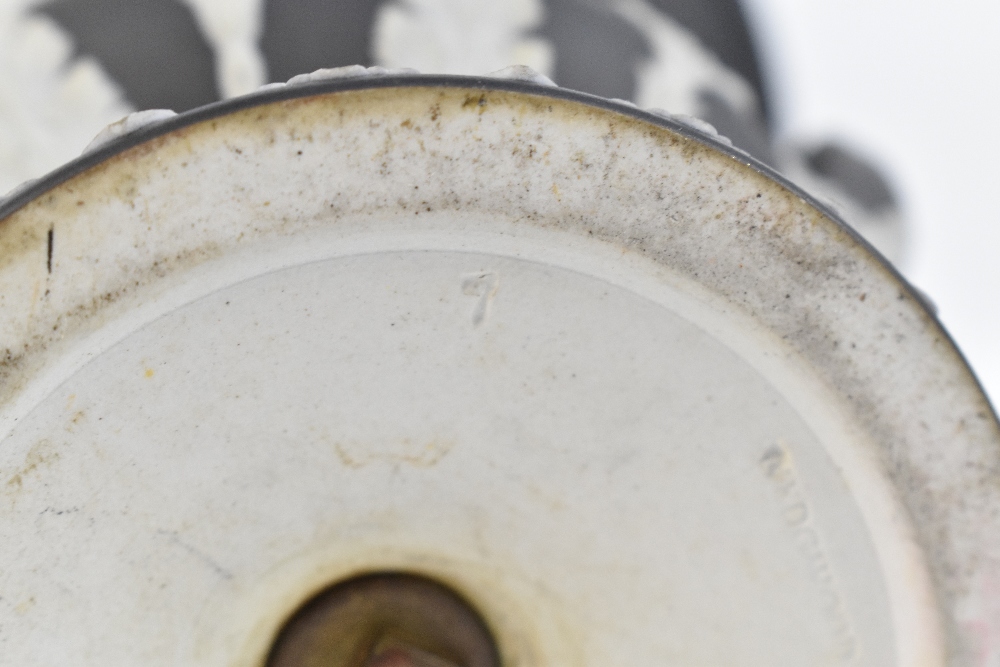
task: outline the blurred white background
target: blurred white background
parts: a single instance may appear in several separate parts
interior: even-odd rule
[[[937,304],[940,316],[996,404],[1000,399],[1000,209],[996,204],[1000,183],[1000,3],[995,0],[807,0],[743,0],[760,45],[765,69],[769,72],[778,135],[799,138],[834,136],[883,167],[901,196],[911,233],[904,266],[906,275]]]

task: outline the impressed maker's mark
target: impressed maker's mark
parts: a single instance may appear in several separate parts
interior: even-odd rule
[[[478,297],[477,302],[473,309],[472,316],[472,322],[474,326],[480,325],[488,316],[492,301],[498,290],[500,282],[499,275],[493,272],[484,271],[463,276],[462,288],[464,295]]]
[[[857,649],[857,642],[833,571],[822,539],[812,520],[812,511],[799,480],[792,456],[785,444],[780,443],[765,451],[760,460],[760,464],[767,477],[773,481],[781,498],[783,519],[793,533],[801,551],[808,561],[810,570],[822,592],[824,600],[824,610],[833,625],[838,658],[845,661],[854,657]]]

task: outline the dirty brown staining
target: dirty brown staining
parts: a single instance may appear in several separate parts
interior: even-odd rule
[[[21,489],[27,480],[38,473],[40,469],[52,465],[61,457],[49,440],[41,440],[29,450],[20,469],[7,479],[5,483],[5,490],[11,493],[16,493]]]
[[[338,441],[333,443],[333,449],[341,463],[346,467],[356,469],[375,464],[395,465],[404,464],[419,468],[433,467],[446,456],[457,445],[453,439],[438,437],[423,441],[416,441],[404,436],[397,439],[375,442]]]
[[[45,247],[47,235],[47,226],[40,228],[32,222],[18,221],[15,214],[0,223],[0,271],[23,260],[26,255],[38,252]]]
[[[467,96],[466,97],[462,104],[462,109],[471,108],[477,108],[480,114],[485,112],[488,102],[486,94],[482,94],[477,96],[473,95]]]

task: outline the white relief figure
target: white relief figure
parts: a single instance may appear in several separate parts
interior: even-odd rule
[[[767,129],[755,88],[701,41],[705,35],[648,0],[379,0],[352,14],[346,4],[311,0],[129,0],[0,0],[0,195],[74,158],[102,129],[135,109],[171,108],[180,111],[252,91],[269,80],[279,81],[319,68],[361,63],[414,68],[422,72],[481,75],[517,64],[526,65],[568,87],[605,96],[631,98],[637,105],[704,119],[742,149],[774,167],[833,206],[894,263],[905,257],[904,220],[890,185],[860,152],[844,148],[842,142],[803,144],[777,141]]]
[[[0,0],[0,197],[28,179],[36,178],[78,156],[100,130],[147,103],[136,105],[128,99],[128,85],[115,79],[96,56],[81,46],[74,34],[47,12],[53,3],[46,0]],[[214,69],[218,96],[224,98],[249,93],[266,82],[266,66],[258,45],[262,21],[263,0],[178,0],[189,9],[196,24],[191,28],[200,33],[214,62],[205,65],[210,70]],[[101,22],[101,8],[91,7],[92,21]],[[116,36],[110,28],[106,39],[115,44]]]
[[[899,265],[905,260],[906,248],[905,222],[890,185],[862,153],[845,147],[840,140],[809,145],[800,142],[776,141],[763,124],[757,94],[746,80],[724,64],[690,32],[664,13],[656,10],[645,0],[615,0],[608,5],[613,12],[625,19],[646,37],[651,51],[650,57],[637,63],[635,101],[641,107],[661,108],[673,114],[682,114],[706,120],[741,148],[774,167],[836,211],[893,263]]]
[[[374,25],[372,54],[377,64],[389,67],[411,67],[423,72],[478,75],[516,64],[525,65],[545,75],[550,73],[552,65],[552,48],[546,41],[530,34],[544,19],[544,9],[540,0],[513,0],[506,2],[491,0],[398,0],[381,8]]]
[[[95,60],[85,57],[72,58],[73,44],[63,31],[47,17],[30,13],[31,3],[17,0],[0,1],[0,196],[27,180],[41,175],[78,155],[99,129],[132,111],[119,88],[105,73]]]
[[[214,51],[217,83],[221,97],[227,98],[245,94],[253,91],[267,82],[267,68],[258,44],[262,30],[264,0],[182,0],[191,8],[206,39]]]
[[[664,108],[671,113],[703,117],[702,92],[708,90],[722,96],[733,110],[756,113],[756,96],[752,88],[744,79],[727,67],[692,34],[665,14],[653,8],[644,0],[619,0],[613,4],[614,11],[646,36],[652,52],[651,57],[639,65],[635,103],[642,107]]]

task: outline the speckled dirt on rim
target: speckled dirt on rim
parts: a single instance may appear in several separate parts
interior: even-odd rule
[[[947,336],[905,286],[843,227],[790,191],[740,161],[670,129],[621,113],[550,96],[500,90],[418,87],[350,90],[268,103],[190,125],[121,152],[43,194],[1,222],[0,239],[0,402],[10,403],[50,357],[142,298],[161,280],[229,252],[308,229],[393,211],[411,214],[411,229],[420,229],[422,212],[501,210],[518,225],[568,230],[616,245],[624,253],[638,253],[706,287],[770,329],[815,368],[826,383],[848,401],[857,419],[879,445],[878,455],[918,529],[944,608],[951,613],[949,650],[956,664],[973,664],[977,640],[961,619],[976,618],[985,587],[1000,578],[1000,435],[991,408]],[[269,158],[281,154],[281,163],[302,166],[278,173]]]

